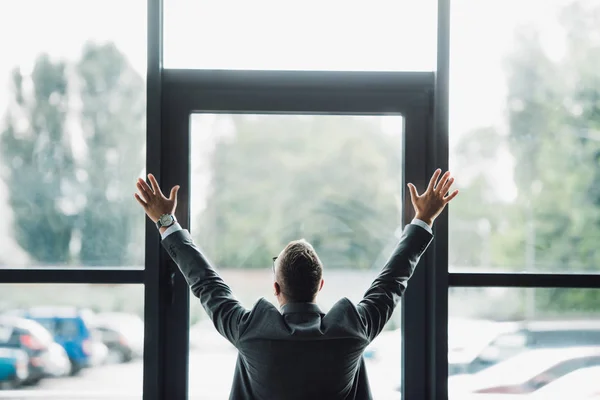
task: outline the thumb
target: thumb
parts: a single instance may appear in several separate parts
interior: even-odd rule
[[[407,185],[409,189],[411,200],[414,203],[418,195],[416,188],[412,183],[408,183]]]
[[[174,186],[171,190],[169,200],[175,200],[177,197],[178,192],[180,188],[180,186],[178,185],[176,186]]]

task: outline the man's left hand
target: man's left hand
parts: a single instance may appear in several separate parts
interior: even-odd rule
[[[156,223],[161,216],[165,214],[169,214],[174,215],[177,205],[177,194],[180,186],[175,186],[171,189],[169,198],[165,197],[162,192],[155,177],[149,173],[148,178],[151,184],[151,188],[142,178],[138,179],[137,186],[139,193],[135,193],[134,195],[136,199],[140,204],[149,218]]]

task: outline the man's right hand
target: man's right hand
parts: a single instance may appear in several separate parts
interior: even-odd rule
[[[441,174],[441,169],[437,169],[434,173],[425,192],[419,196],[416,188],[412,183],[408,183],[412,203],[416,214],[415,218],[419,219],[431,226],[437,217],[443,210],[448,202],[458,195],[459,191],[456,190],[450,194],[448,194],[450,188],[454,180],[448,171],[438,180]]]
[[[137,182],[138,193],[134,194],[135,198],[142,207],[149,218],[155,223],[156,223],[163,214],[174,214],[177,206],[177,194],[180,187],[179,185],[172,188],[169,197],[164,196],[156,179],[152,174],[147,175],[151,185],[150,187],[143,179],[139,178]],[[161,232],[164,231],[161,227]]]

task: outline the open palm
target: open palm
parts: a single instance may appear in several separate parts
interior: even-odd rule
[[[139,193],[135,193],[134,195],[139,204],[143,207],[147,215],[155,224],[161,216],[165,214],[174,214],[177,206],[177,194],[180,187],[176,186],[172,188],[169,197],[165,197],[161,190],[155,177],[149,173],[148,178],[152,186],[149,186],[141,177],[137,182],[137,188]]]
[[[408,183],[411,199],[417,218],[430,225],[439,215],[450,201],[458,195],[459,191],[455,190],[449,194],[449,191],[454,181],[449,171],[445,172],[440,179],[441,169],[437,169],[430,180],[427,188],[423,194],[419,194],[416,188],[412,183]]]

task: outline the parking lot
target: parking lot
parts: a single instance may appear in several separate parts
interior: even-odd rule
[[[41,398],[55,400],[71,400],[75,399],[86,400],[106,399],[123,400],[141,399],[143,371],[143,365],[141,359],[124,364],[103,365],[85,370],[78,376],[43,380],[37,386],[17,391],[0,392],[0,398],[13,399],[36,399]],[[235,351],[222,352],[211,354],[200,351],[190,352],[189,367],[189,399],[220,400],[228,398],[235,363],[236,355]],[[400,394],[393,387],[394,382],[399,382],[399,368],[395,370],[376,362],[370,362],[368,366],[369,376],[375,393],[379,394],[378,399],[400,399]]]
[[[596,380],[588,377],[600,374],[600,315],[591,314],[584,318],[552,318],[528,321],[498,321],[480,318],[450,317],[448,324],[449,400],[497,400],[511,392],[511,399],[549,400],[548,392],[563,390],[570,400],[589,400],[588,394],[600,393]],[[84,309],[52,307],[53,321],[43,318],[46,307],[33,313],[35,307],[28,309],[28,326],[39,320],[38,329],[47,332],[37,338],[63,351],[44,361],[50,374],[60,374],[55,378],[43,378],[38,384],[21,386],[13,390],[0,390],[0,399],[93,400],[133,400],[142,398],[143,384],[143,360],[137,356],[129,363],[110,356],[116,353],[135,349],[134,354],[139,354],[144,344],[143,321],[139,315],[140,306],[129,302],[130,312],[95,312],[90,320],[91,332],[86,333],[88,319]],[[228,398],[236,361],[236,349],[214,329],[214,325],[201,311],[198,302],[190,302],[190,314],[200,318],[189,326],[190,351],[188,362],[189,399],[219,400]],[[374,398],[378,400],[400,399],[402,338],[399,314],[390,321],[390,328],[381,333],[365,351],[367,370]],[[475,297],[470,293],[455,294],[451,305],[453,310],[472,309],[478,306],[498,313],[504,309],[490,302],[496,299],[506,306],[506,299],[516,298],[503,293],[486,292],[484,296]],[[94,303],[110,305],[110,300],[136,298],[133,292],[140,287],[125,288],[128,293],[85,286],[68,287],[70,296],[79,296]],[[77,355],[69,344],[90,352],[90,361],[95,361],[94,366],[82,370],[77,376],[69,376],[59,361]],[[23,301],[28,291],[4,286],[15,301],[5,304],[7,319],[10,311]],[[19,332],[22,346],[36,345],[24,330]],[[15,336],[13,328],[5,330],[4,339]],[[37,294],[47,296],[49,302],[52,294],[36,288]],[[31,353],[30,360],[39,360],[39,351]],[[331,293],[330,298],[338,297],[339,293]],[[9,357],[4,361],[17,362]],[[345,278],[346,287],[350,280]]]

